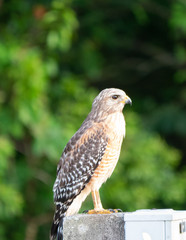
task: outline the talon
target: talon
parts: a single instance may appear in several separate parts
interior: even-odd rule
[[[107,209],[111,212],[114,213],[122,212],[122,210],[120,209]]]
[[[81,213],[88,213],[89,210],[85,210]]]
[[[118,212],[114,210],[116,209],[107,209],[111,212],[114,213]]]
[[[122,209],[115,209],[119,212],[123,212]]]

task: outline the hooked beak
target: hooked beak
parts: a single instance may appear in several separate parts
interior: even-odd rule
[[[132,105],[132,101],[126,94],[126,96],[122,102],[122,103],[127,104],[128,104]]]

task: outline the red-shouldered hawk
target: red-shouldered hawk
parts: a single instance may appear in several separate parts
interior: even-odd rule
[[[91,111],[79,129],[66,145],[59,162],[57,169],[57,177],[53,189],[56,209],[51,230],[51,235],[50,239],[54,240],[57,235],[57,240],[62,240],[63,236],[62,232],[63,228],[63,220],[64,216],[68,216],[78,212],[82,203],[91,191],[92,194],[94,209],[89,212],[93,213],[108,212],[108,210],[104,210],[102,206],[99,194],[99,189],[104,182],[110,177],[115,167],[119,157],[122,141],[125,134],[125,121],[122,112],[124,105],[128,103],[131,104],[131,99],[120,89],[111,88],[103,90],[94,100]]]

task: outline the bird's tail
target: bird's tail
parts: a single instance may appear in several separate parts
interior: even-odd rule
[[[50,236],[50,240],[55,240],[57,236],[57,240],[63,240],[63,222],[65,215],[63,206],[61,204],[57,204],[56,206],[56,210],[54,216],[52,225],[51,230]]]

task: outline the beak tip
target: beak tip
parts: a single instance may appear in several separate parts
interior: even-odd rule
[[[130,104],[128,105],[132,106],[132,100],[128,97],[126,101],[125,100],[125,104]]]

